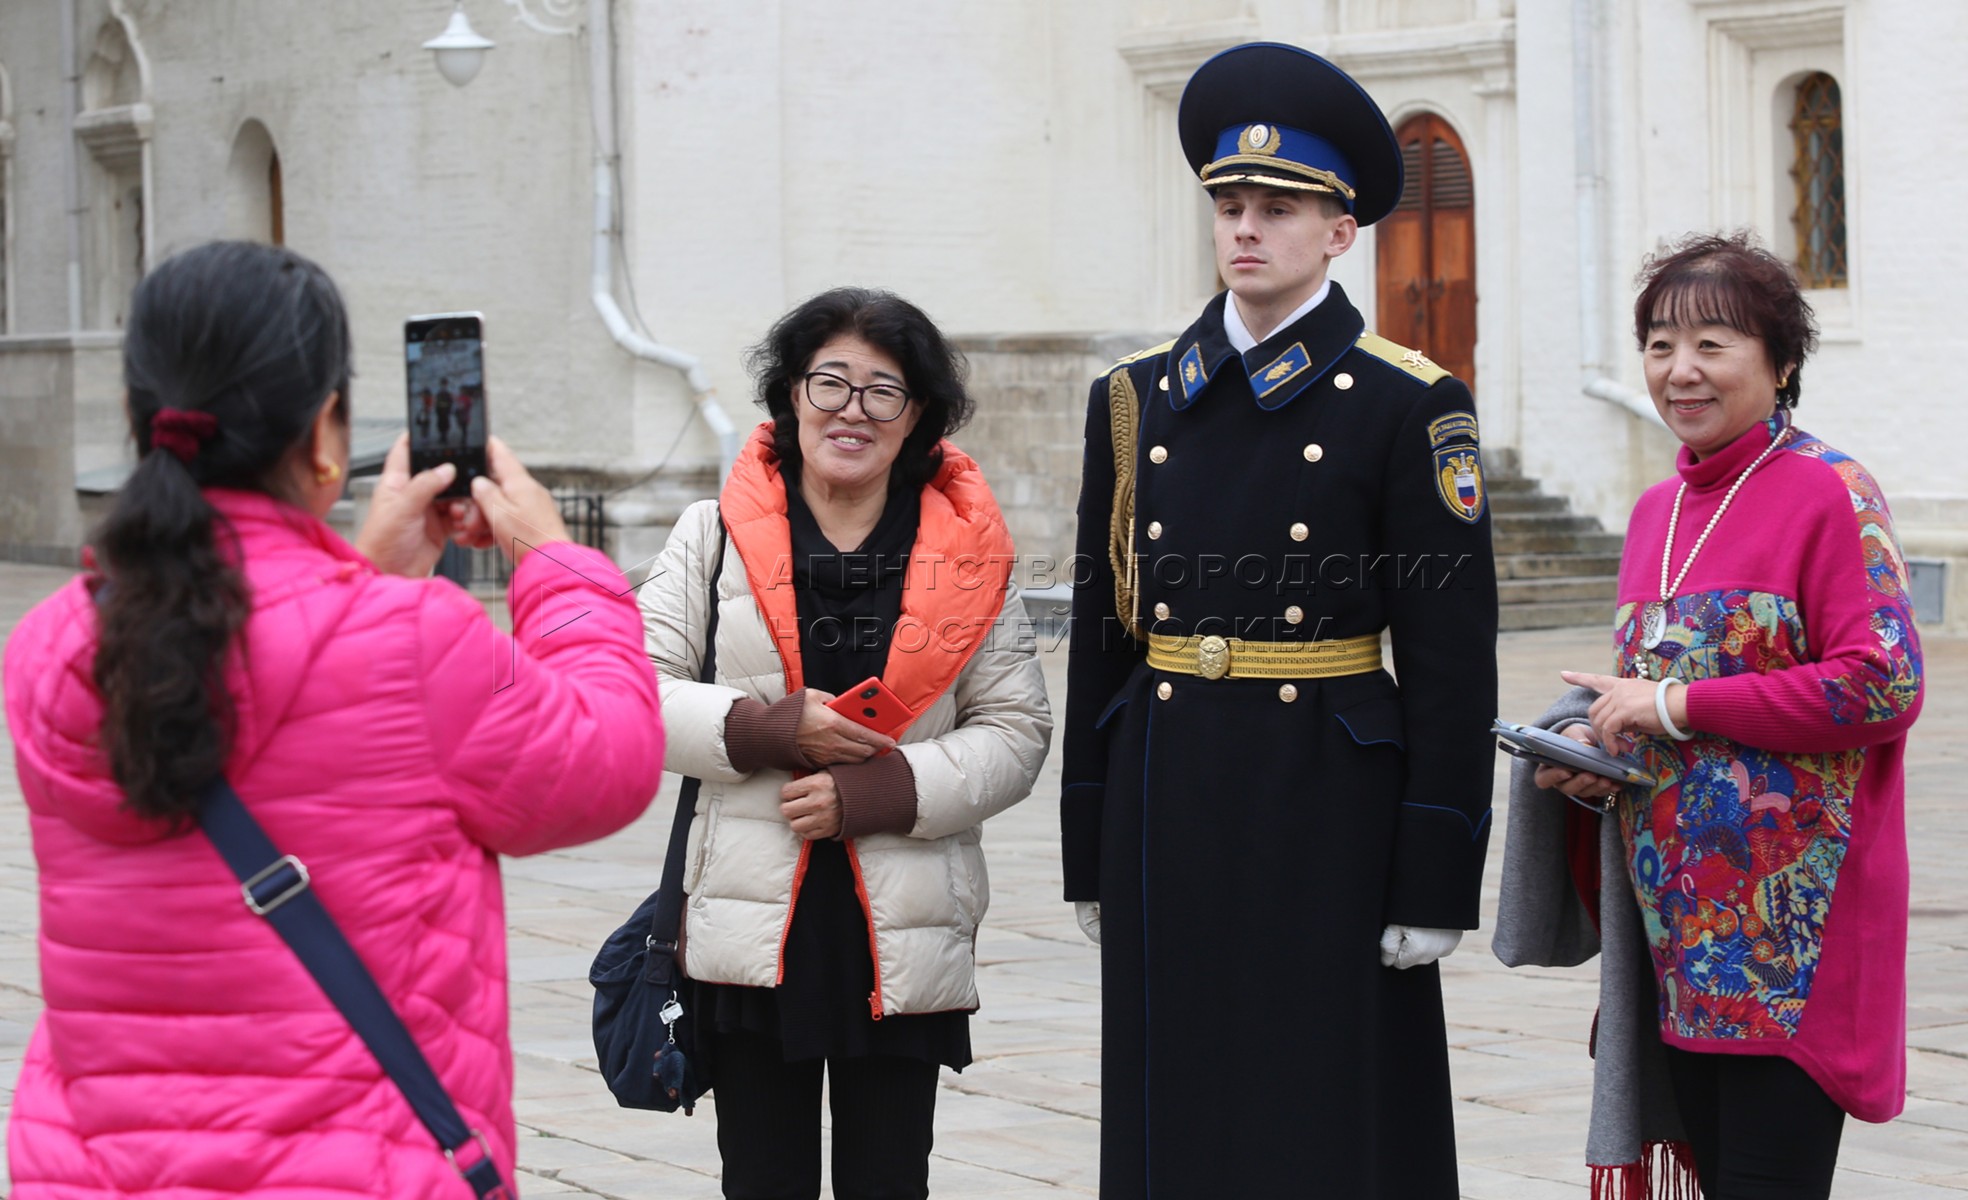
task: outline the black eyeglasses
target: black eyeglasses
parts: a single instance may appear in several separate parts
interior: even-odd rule
[[[890,384],[853,385],[846,379],[825,371],[813,371],[803,376],[802,381],[808,401],[821,411],[836,412],[843,410],[854,397],[860,396],[863,413],[870,419],[879,422],[894,421],[905,411],[912,397],[906,389]]]

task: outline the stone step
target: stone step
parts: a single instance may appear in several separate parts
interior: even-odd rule
[[[1617,555],[1623,545],[1623,536],[1614,533],[1571,530],[1541,530],[1534,532],[1497,532],[1493,537],[1493,551],[1500,558],[1507,555],[1594,554]]]
[[[1568,601],[1508,604],[1499,609],[1499,630],[1506,632],[1524,630],[1598,626],[1611,631],[1612,615],[1609,605],[1596,601]]]
[[[1503,579],[1499,581],[1499,601],[1504,605],[1589,601],[1598,603],[1610,615],[1617,592],[1617,576],[1609,575]]]
[[[1500,512],[1492,515],[1493,534],[1581,533],[1599,532],[1602,528],[1596,518],[1574,514],[1563,508],[1557,511],[1514,513]]]
[[[1535,579],[1602,575],[1616,578],[1620,559],[1619,553],[1522,553],[1497,555],[1497,571],[1499,579]]]
[[[1501,493],[1492,491],[1489,498],[1492,512],[1499,516],[1538,513],[1559,513],[1568,511],[1568,501],[1563,497],[1544,494],[1536,491]]]
[[[1515,475],[1507,475],[1486,470],[1484,474],[1484,483],[1493,496],[1534,494],[1539,492],[1539,483],[1536,479]]]

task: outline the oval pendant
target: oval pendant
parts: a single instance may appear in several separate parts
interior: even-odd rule
[[[1667,627],[1666,607],[1664,601],[1646,602],[1642,611],[1642,645],[1649,650],[1653,650],[1665,639]]]

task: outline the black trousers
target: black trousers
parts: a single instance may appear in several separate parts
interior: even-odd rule
[[[823,1068],[828,1080],[833,1130],[832,1193],[836,1200],[926,1200],[939,1065],[894,1055],[786,1062],[779,1038],[739,1031],[712,1034],[718,1143],[723,1164],[723,1192],[727,1200],[817,1200],[821,1193],[820,1103]]]
[[[1672,1087],[1694,1155],[1704,1200],[1828,1200],[1845,1114],[1801,1067],[1781,1057],[1698,1053],[1668,1048]]]

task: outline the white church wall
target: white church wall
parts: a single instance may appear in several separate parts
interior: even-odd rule
[[[827,287],[850,284],[890,288],[918,303],[951,334],[1156,330],[1187,317],[1208,294],[1206,208],[1167,125],[1156,125],[1155,77],[1113,47],[1140,33],[1128,5],[1019,3],[948,11],[895,2],[821,9],[755,2],[636,7],[632,51],[643,69],[625,73],[625,105],[635,112],[628,219],[632,257],[645,312],[663,335],[701,355],[740,424],[756,419],[742,356],[790,306]],[[1167,237],[1193,247],[1181,285],[1157,281],[1167,259],[1157,233],[1156,188],[1173,176],[1180,184]],[[683,443],[701,453],[708,444],[692,430]],[[662,397],[640,410],[677,411]],[[1185,58],[1175,85],[1195,64]]]
[[[170,6],[133,0],[127,7],[151,66],[150,207],[157,257],[236,231],[239,213],[229,197],[228,171],[239,131],[251,120],[263,124],[283,165],[285,242],[322,262],[342,285],[354,322],[359,376],[354,391],[359,414],[384,415],[402,405],[401,322],[410,313],[466,308],[486,311],[494,429],[545,457],[628,441],[627,363],[586,305],[589,202],[584,48],[577,38],[530,31],[503,10],[478,12],[482,28],[499,43],[471,88],[455,89],[439,77],[418,44],[440,30],[451,6],[436,0],[356,13],[336,5]],[[67,328],[66,233],[62,215],[63,129],[57,4],[0,10],[0,45],[5,45],[17,95],[31,96],[16,157],[32,149],[34,163],[17,182],[19,331],[58,331]],[[79,38],[86,44],[107,10],[85,0]]]
[[[1952,429],[1963,411],[1950,386],[1968,340],[1960,330],[1960,280],[1968,277],[1968,244],[1959,234],[1968,167],[1946,151],[1946,133],[1968,124],[1968,83],[1954,66],[1955,52],[1968,34],[1968,14],[1959,5],[1871,4],[1847,22],[1848,57],[1856,84],[1847,89],[1848,152],[1856,155],[1847,177],[1859,200],[1852,238],[1863,271],[1854,338],[1825,346],[1822,367],[1810,381],[1800,417],[1810,428],[1859,458],[1879,479],[1892,504],[1907,553],[1948,563],[1947,625],[1968,629],[1968,489]]]
[[[64,177],[60,168],[64,144],[71,138],[61,97],[62,63],[52,48],[59,46],[59,9],[53,5],[10,5],[0,8],[0,60],[4,60],[9,77],[15,138],[9,173],[13,196],[13,334],[20,335],[50,334],[68,331],[65,259],[66,238]]]
[[[1543,479],[1549,489],[1569,495],[1586,510],[1607,517],[1624,495],[1621,465],[1634,419],[1582,394],[1584,332],[1579,277],[1583,268],[1573,144],[1572,42],[1568,0],[1519,0],[1517,54],[1523,68],[1517,78],[1517,144],[1523,148],[1514,170],[1518,221],[1508,235],[1514,244],[1522,300],[1517,315],[1522,363],[1518,398],[1520,447],[1525,473]],[[1479,264],[1479,285],[1486,283],[1486,265]]]
[[[1630,326],[1634,276],[1647,252],[1689,231],[1750,227],[1778,252],[1791,253],[1790,90],[1805,71],[1826,70],[1839,80],[1843,102],[1850,287],[1811,292],[1825,336],[1807,368],[1799,423],[1865,462],[1895,503],[1909,554],[1952,561],[1951,626],[1968,619],[1968,500],[1949,440],[1930,434],[1941,406],[1931,396],[1962,345],[1947,298],[1968,265],[1968,245],[1945,235],[1965,169],[1934,151],[1934,131],[1968,119],[1968,85],[1946,67],[1950,33],[1968,29],[1968,16],[1913,3],[1869,3],[1862,21],[1834,3],[1754,4],[1706,0],[1688,5],[1619,5],[1609,21],[1611,56],[1601,77],[1606,285],[1604,344],[1609,376],[1636,391],[1644,391]],[[1519,198],[1524,340],[1523,441],[1526,468],[1618,528],[1640,490],[1671,471],[1675,444],[1665,433],[1578,393],[1589,340],[1580,324],[1578,227],[1570,70],[1570,4],[1562,0],[1522,0],[1519,19],[1519,60],[1546,64],[1519,80]]]
[[[786,212],[807,201],[788,185],[787,108],[795,99],[782,94],[785,17],[777,0],[700,1],[669,5],[618,5],[618,85],[624,180],[622,201],[627,271],[651,335],[699,357],[737,427],[745,431],[755,420],[741,354],[784,308],[787,269]],[[665,452],[682,431],[679,455],[713,457],[716,445],[700,421],[685,429],[687,392],[678,378],[644,374],[635,399],[638,447],[648,454]]]

